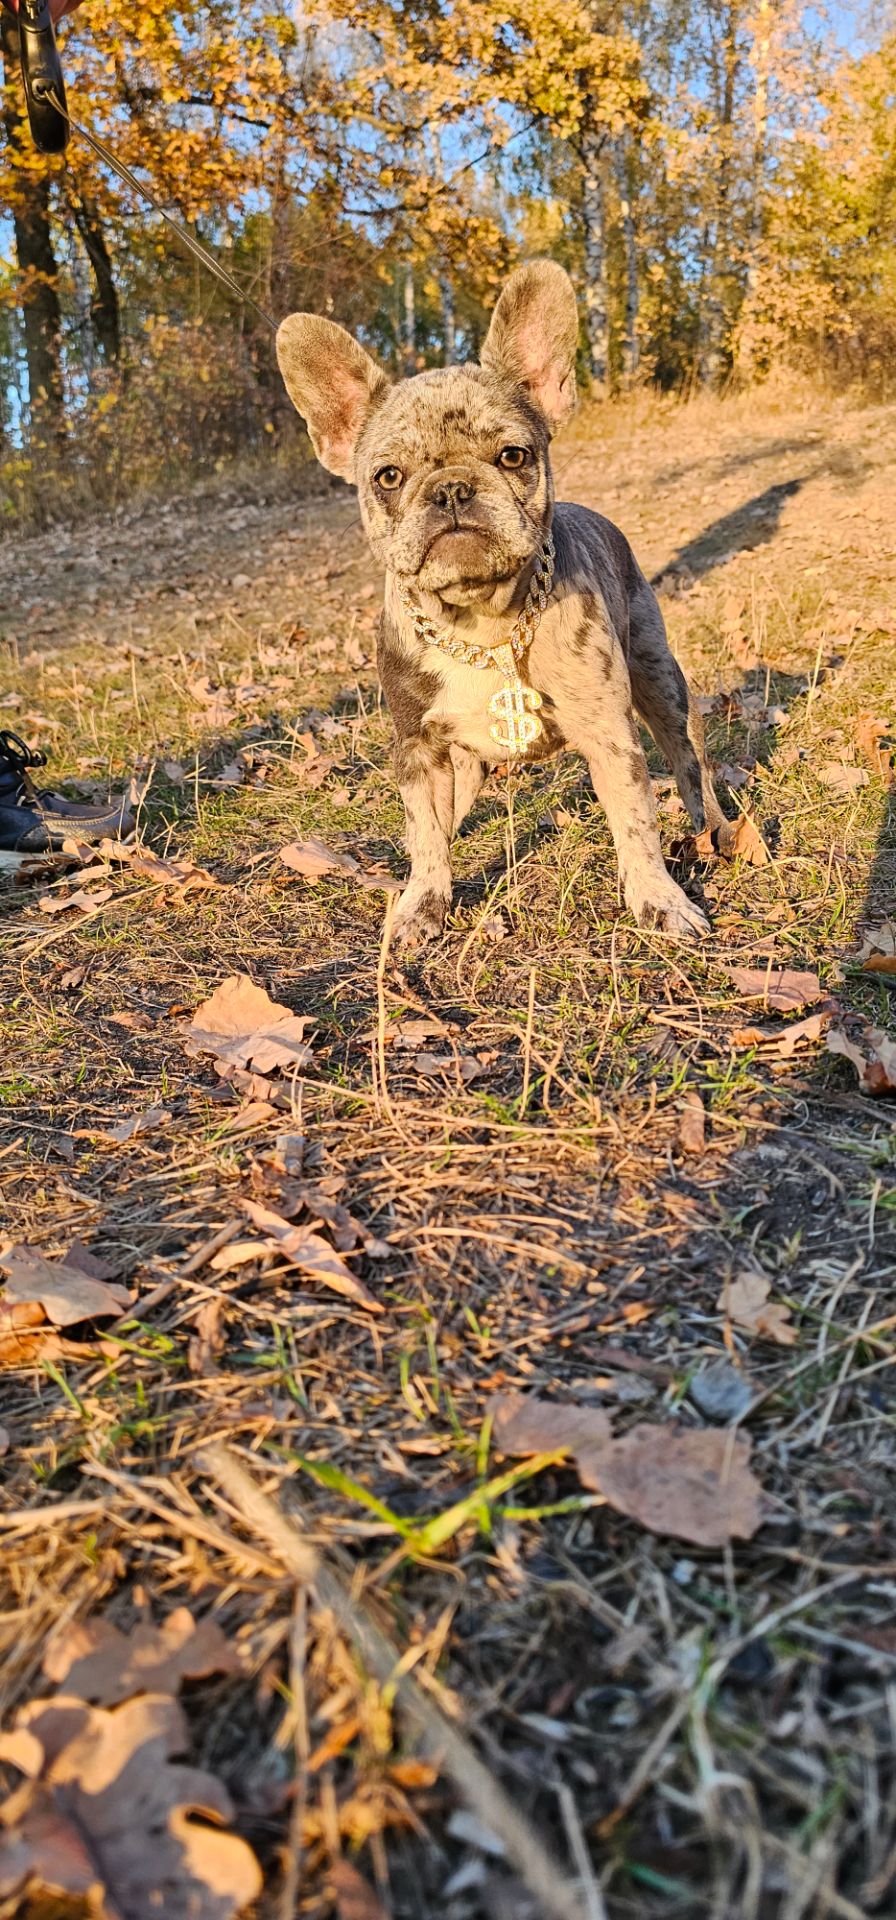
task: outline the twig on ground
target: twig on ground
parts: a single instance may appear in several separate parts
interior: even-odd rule
[[[202,1449],[198,1462],[222,1487],[254,1532],[260,1535],[299,1582],[311,1585],[362,1655],[380,1685],[390,1687],[400,1708],[416,1727],[424,1754],[450,1776],[458,1793],[480,1821],[502,1841],[507,1856],[549,1920],[594,1920],[583,1908],[575,1890],[469,1744],[434,1703],[428,1699],[414,1676],[403,1670],[402,1655],[334,1571],[323,1562],[298,1531],[297,1525],[265,1494],[229,1449],[217,1444]]]

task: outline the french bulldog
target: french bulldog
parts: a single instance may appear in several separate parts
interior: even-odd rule
[[[429,370],[393,383],[360,344],[335,322],[309,313],[292,314],[278,328],[277,352],[284,381],[324,468],[357,485],[364,533],[387,578],[378,641],[378,670],[394,724],[396,773],[405,809],[411,875],[398,904],[393,935],[404,947],[418,947],[441,934],[451,899],[450,843],[491,767],[508,759],[535,760],[565,747],[584,755],[613,836],[626,904],[640,924],[655,924],[679,940],[694,941],[710,931],[705,916],[670,876],[664,865],[649,774],[633,707],[646,724],[670,766],[695,830],[726,831],[705,756],[702,720],[670,649],[659,604],[620,529],[595,511],[555,501],[549,450],[553,434],[574,408],[578,315],[572,282],[558,263],[538,259],[514,271],[500,294],[478,363]],[[507,645],[512,632],[521,650],[510,673]]]

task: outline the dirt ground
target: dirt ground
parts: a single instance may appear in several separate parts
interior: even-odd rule
[[[697,953],[636,929],[620,906],[609,837],[574,760],[492,781],[458,842],[456,907],[442,944],[403,972],[379,962],[386,876],[404,873],[388,732],[371,665],[379,587],[347,488],[243,498],[234,485],[0,547],[0,721],[45,747],[72,797],[136,783],[142,842],[164,860],[195,862],[215,883],[114,857],[3,889],[2,1238],[56,1261],[77,1242],[134,1296],[125,1311],[57,1326],[0,1319],[2,1725],[57,1688],[73,1623],[157,1626],[180,1606],[222,1627],[230,1657],[179,1681],[189,1758],[228,1790],[227,1825],[255,1850],[265,1878],[251,1914],[369,1920],[541,1920],[563,1908],[532,1898],[485,1805],[473,1812],[320,1595],[299,1599],[282,1559],[221,1488],[202,1449],[221,1440],[291,1515],[396,1646],[572,1883],[587,1920],[819,1920],[891,1913],[896,1897],[896,1530],[893,1515],[896,1300],[896,1100],[870,1092],[860,1066],[896,1036],[896,967],[866,968],[894,951],[896,824],[888,732],[894,721],[896,411],[790,390],[664,406],[645,397],[582,411],[556,448],[557,491],[616,518],[659,587],[673,643],[702,696],[723,805],[755,824],[731,864],[695,847],[652,747],[665,850],[714,923]],[[222,1072],[187,1045],[192,1012],[229,976],[241,972],[306,1022],[307,1058],[293,1068]],[[760,1521],[720,1546],[675,1531],[674,1441],[717,1433],[761,1485]],[[558,1453],[571,1403],[608,1416],[616,1437],[646,1426],[647,1481],[671,1489],[648,1514]],[[553,1403],[537,1463],[505,1456],[486,1416],[494,1395],[520,1391]],[[788,1013],[749,995],[731,967],[817,974]],[[312,880],[284,866],[280,849],[313,836],[359,863]],[[0,1913],[83,1911],[43,1898],[39,1873]],[[208,1896],[201,1920],[225,1920],[234,1903]]]

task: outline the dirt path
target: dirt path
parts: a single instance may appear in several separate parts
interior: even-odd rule
[[[342,875],[311,884],[281,863],[279,849],[311,834],[374,870],[404,871],[387,736],[370,666],[378,589],[346,491],[299,503],[209,497],[0,548],[1,718],[46,746],[74,792],[137,776],[146,844],[207,868],[216,887],[178,886],[158,867],[59,877],[4,894],[6,1026],[0,1084],[6,1235],[54,1259],[79,1239],[134,1293],[133,1319],[0,1331],[0,1420],[5,1431],[3,1705],[7,1720],[49,1685],[40,1664],[60,1628],[102,1614],[126,1631],[184,1605],[221,1622],[240,1670],[191,1682],[183,1698],[195,1761],[225,1781],[266,1880],[254,1912],[279,1919],[301,1682],[310,1726],[301,1913],[325,1918],[337,1836],[392,1920],[541,1920],[500,1852],[423,1762],[333,1626],[312,1606],[301,1680],[290,1583],[239,1550],[243,1524],[211,1488],[196,1452],[216,1436],[310,1518],[317,1543],[441,1686],[486,1765],[581,1887],[588,1920],[779,1920],[891,1912],[896,1872],[892,1705],[896,1552],[892,1513],[896,1103],[861,1089],[855,1067],[825,1050],[830,1031],[868,1053],[868,1027],[896,1032],[889,975],[857,968],[863,933],[896,921],[896,836],[888,754],[862,716],[894,723],[896,411],[758,397],[661,409],[645,400],[581,416],[557,451],[558,489],[617,517],[660,586],[674,644],[703,692],[723,799],[758,823],[753,864],[681,855],[715,927],[704,953],[672,951],[621,914],[607,835],[572,761],[487,790],[458,849],[457,912],[438,952],[376,991],[383,894]],[[616,1435],[649,1427],[640,1494],[554,1462],[507,1490],[491,1483],[507,1467],[483,1425],[493,1393],[527,1392],[606,1411]],[[223,1077],[184,1044],[191,1011],[237,971],[308,1020],[302,1070]],[[721,1549],[675,1532],[674,1440],[732,1426],[751,1441],[762,1525]],[[789,1015],[744,997],[731,967],[817,973]],[[667,852],[684,825],[655,761]],[[153,1128],[116,1140],[108,1130],[156,1108]],[[47,913],[82,885],[86,903]]]

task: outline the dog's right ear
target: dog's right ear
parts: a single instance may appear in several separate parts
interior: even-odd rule
[[[369,414],[386,393],[389,383],[385,374],[345,329],[326,318],[299,312],[284,320],[277,331],[277,356],[283,379],[294,405],[305,421],[316,455],[327,470],[350,482],[354,481],[354,454],[359,435]]]

